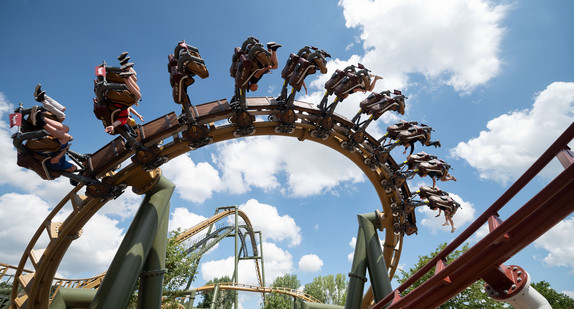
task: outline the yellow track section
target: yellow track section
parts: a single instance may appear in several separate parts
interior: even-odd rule
[[[229,282],[227,283],[221,283],[217,284],[220,290],[232,290],[249,292],[253,292],[265,294],[276,293],[298,298],[308,302],[320,303],[320,301],[314,297],[308,294],[302,292],[295,289],[284,288],[280,287],[263,287],[244,284],[238,283]],[[212,284],[195,289],[199,293],[207,291],[211,291],[215,289],[216,285]]]
[[[50,291],[58,267],[68,248],[74,240],[80,237],[83,226],[107,203],[107,199],[96,198],[78,194],[85,184],[81,183],[74,188],[56,205],[37,230],[24,252],[16,271],[12,292],[13,307],[49,309]],[[397,168],[396,162],[389,155],[385,166],[379,166],[374,170],[365,164],[364,160],[374,157],[369,147],[363,144],[353,153],[341,147],[341,142],[349,140],[350,130],[344,124],[350,124],[350,120],[338,115],[334,115],[335,124],[328,139],[324,140],[311,136],[310,132],[317,128],[316,123],[320,116],[320,111],[312,104],[296,101],[293,108],[299,119],[295,124],[294,133],[276,133],[275,128],[280,122],[268,120],[268,116],[274,115],[281,111],[274,99],[265,97],[247,98],[247,110],[251,115],[260,116],[253,124],[256,130],[253,136],[286,136],[316,142],[339,152],[356,164],[369,179],[378,194],[382,206],[379,229],[385,232],[383,251],[390,278],[396,271],[402,249],[403,233],[394,233],[393,223],[398,222],[402,224],[406,219],[402,216],[392,216],[391,203],[399,203],[402,199],[397,188],[385,191],[381,181],[390,181],[390,173],[387,166]],[[231,109],[224,99],[195,106],[197,107],[197,123],[208,128],[208,136],[212,138],[214,143],[239,138],[233,134],[236,126],[230,123],[215,125],[235,115],[235,111]],[[152,146],[162,142],[158,156],[165,156],[171,159],[191,151],[188,140],[182,133],[192,127],[187,124],[178,124],[176,128],[171,128],[164,134],[157,134],[142,141],[145,146]],[[144,171],[140,165],[132,163],[113,174],[113,185],[124,185],[131,186],[133,191],[140,194],[151,188],[162,171],[158,169],[150,172]],[[136,150],[130,150],[106,161],[107,166],[117,166],[136,154]],[[63,222],[54,222],[54,217],[63,210],[70,213]],[[41,238],[49,240],[46,248],[38,248],[37,244]],[[34,269],[25,273],[24,268],[30,262]],[[112,171],[99,171],[96,176],[102,177]],[[402,187],[403,192],[410,192],[405,182]],[[377,141],[371,136],[366,134],[370,140]]]

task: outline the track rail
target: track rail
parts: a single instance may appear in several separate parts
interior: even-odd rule
[[[219,289],[224,290],[230,290],[252,292],[260,293],[265,294],[276,293],[293,297],[304,300],[309,302],[320,303],[320,301],[314,297],[310,295],[295,289],[286,288],[280,287],[266,287],[256,286],[245,284],[228,282],[226,283],[221,283],[208,285],[195,289],[196,292],[201,293],[214,290],[216,286],[219,286]]]
[[[337,114],[333,115],[334,125],[328,138],[324,140],[311,135],[311,131],[318,128],[316,124],[322,113],[312,104],[298,101],[294,102],[293,110],[298,117],[293,133],[277,133],[275,129],[280,123],[272,120],[274,115],[282,111],[281,106],[273,98],[263,97],[247,98],[247,110],[251,115],[259,116],[253,124],[255,129],[254,136],[287,136],[318,143],[337,151],[355,163],[369,179],[378,194],[382,208],[379,229],[385,232],[383,252],[390,278],[394,275],[401,255],[403,239],[403,233],[394,230],[393,223],[404,224],[408,217],[404,213],[393,215],[391,204],[400,203],[404,195],[411,195],[406,182],[400,187],[383,186],[382,182],[391,183],[391,170],[397,170],[397,164],[391,156],[387,156],[386,161],[374,167],[366,164],[367,159],[375,162],[374,145],[380,145],[376,139],[366,133],[367,141],[357,146],[356,151],[352,152],[342,147],[341,143],[350,141],[352,123],[347,119]],[[55,274],[64,255],[71,243],[80,236],[82,227],[110,200],[80,195],[80,191],[85,185],[81,183],[67,194],[54,208],[37,230],[24,252],[16,271],[11,298],[15,307],[48,309],[50,300],[50,291]],[[207,129],[207,134],[214,143],[239,138],[234,132],[237,127],[233,124],[223,122],[236,115],[236,110],[230,107],[226,100],[220,100],[195,106],[197,123]],[[181,122],[143,138],[142,144],[149,146],[157,145],[163,141],[159,155],[172,159],[190,151],[190,141],[183,133],[192,128],[190,124]],[[132,163],[113,174],[113,186],[131,186],[135,193],[144,193],[159,177],[160,169],[149,172],[144,171],[140,165]],[[135,155],[137,151],[128,149],[105,160],[105,168],[95,166],[94,173],[97,178],[112,174],[114,168]],[[55,215],[63,210],[65,206],[72,210],[64,222],[53,222]],[[47,248],[38,248],[39,239],[48,237]],[[24,272],[24,267],[30,262],[34,269],[30,272]],[[169,114],[155,120],[160,122],[173,116]],[[408,215],[414,222],[414,212]]]
[[[372,307],[374,309],[382,308],[390,302],[389,308],[435,308],[450,299],[481,277],[490,285],[490,281],[508,281],[507,285],[500,286],[502,298],[511,297],[513,292],[521,292],[510,277],[506,280],[502,265],[506,261],[564,219],[574,211],[574,162],[574,158],[567,145],[574,137],[574,122],[565,131],[516,182],[475,221],[442,251],[402,284],[393,292]],[[566,169],[523,206],[503,222],[499,219],[498,212],[544,168],[554,157],[558,157]],[[457,259],[446,265],[446,257],[462,244],[488,221],[491,232]],[[435,273],[431,278],[403,297],[400,294],[435,267]]]

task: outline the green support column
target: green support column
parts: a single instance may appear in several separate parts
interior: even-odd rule
[[[212,300],[210,307],[210,309],[216,309],[215,304],[218,296],[219,288],[219,283],[217,283],[213,291],[213,295]]]
[[[375,302],[380,300],[393,291],[392,289],[378,235],[375,226],[377,222],[376,213],[370,213],[368,214],[362,214],[357,216],[359,225],[351,273],[348,273],[350,277],[345,308],[349,309],[360,308],[362,300],[364,287],[366,280],[365,274],[368,267]]]
[[[236,205],[235,210],[235,262],[234,279],[233,279],[235,284],[239,283],[238,282],[238,274],[239,254],[239,246],[238,241],[239,241],[238,237],[239,233],[238,226],[238,209]],[[234,295],[234,309],[238,309],[238,291],[235,290],[233,291]]]
[[[360,307],[362,301],[364,285],[366,278],[366,266],[367,261],[366,254],[366,249],[363,228],[359,225],[351,271],[349,274],[349,282],[347,290],[347,296],[345,306],[346,309],[355,309]]]
[[[147,309],[161,308],[163,285],[163,281],[165,270],[165,261],[167,245],[168,229],[170,205],[168,198],[166,207],[163,208],[163,213],[160,213],[158,229],[149,252],[140,276],[140,282],[138,294],[138,308]]]
[[[388,274],[386,264],[378,235],[375,226],[377,222],[376,213],[370,213],[364,214],[358,216],[360,226],[362,226],[365,235],[365,239],[368,269],[375,302],[382,300],[387,295],[393,291]]]
[[[174,190],[175,185],[162,176],[157,183],[146,193],[145,197],[117,252],[99,289],[90,308],[93,309],[126,308],[140,273],[143,268],[157,233],[160,229],[160,224],[169,214],[169,201]],[[161,300],[161,289],[157,293]]]

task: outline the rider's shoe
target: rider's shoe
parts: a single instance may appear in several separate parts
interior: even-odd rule
[[[132,67],[133,67],[134,63],[130,62],[131,63],[128,63],[124,65],[121,66],[121,70],[125,71],[126,70],[127,70]]]
[[[45,91],[42,91],[41,88],[41,84],[38,84],[35,89],[34,94],[35,100],[39,102],[41,102],[45,100]]]
[[[128,52],[123,52],[116,58],[121,61],[122,60],[128,55]]]
[[[126,64],[127,64],[130,59],[130,56],[128,56],[126,57],[120,61],[120,65],[122,65],[122,66]]]
[[[283,46],[280,44],[275,43],[277,42],[268,42],[267,44],[267,48],[273,51],[275,51],[279,48]]]

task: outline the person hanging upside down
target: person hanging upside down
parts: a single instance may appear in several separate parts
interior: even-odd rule
[[[267,45],[268,50],[271,54],[271,63],[273,64],[263,68],[257,69],[253,76],[249,79],[249,91],[256,91],[258,88],[258,84],[257,84],[263,75],[263,74],[270,73],[270,70],[276,69],[278,68],[277,49],[283,46],[274,42],[268,42]]]
[[[42,85],[38,84],[35,89],[34,94],[37,101],[42,103],[45,109],[55,116],[57,120],[44,115],[44,112],[36,106],[33,107],[30,116],[30,118],[32,125],[41,127],[58,140],[61,145],[65,145],[74,139],[69,133],[69,127],[61,123],[65,118],[65,107],[60,104],[55,100],[45,94],[45,91],[40,90]]]

